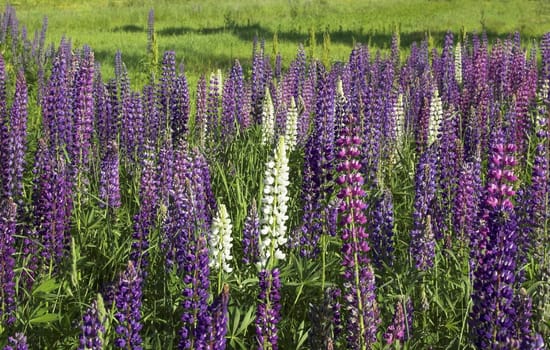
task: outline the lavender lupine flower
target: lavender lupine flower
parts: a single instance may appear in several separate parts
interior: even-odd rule
[[[116,141],[111,141],[101,161],[100,179],[99,190],[100,206],[102,207],[117,208],[121,206],[121,198],[119,176],[119,156]]]
[[[404,300],[400,300],[397,302],[395,311],[393,316],[392,323],[388,327],[384,334],[384,338],[386,342],[386,344],[390,345],[396,342],[401,344],[405,341],[409,339],[412,329],[412,315],[413,311],[412,306],[412,302],[410,298],[407,298],[404,306]]]
[[[224,204],[220,204],[218,207],[218,214],[213,218],[212,228],[209,237],[210,256],[211,256],[209,267],[212,269],[220,271],[222,270],[227,273],[231,273],[233,270],[229,263],[233,258],[231,254],[232,242],[232,223],[226,208]]]
[[[232,70],[229,77],[224,83],[222,97],[221,136],[226,140],[231,138],[235,132],[238,120],[237,101],[237,97],[241,98],[242,97],[237,95],[237,86],[238,82],[234,79],[238,79],[235,72]]]
[[[258,350],[278,350],[278,330],[277,326],[281,319],[280,312],[281,307],[280,300],[280,293],[281,285],[279,268],[272,269],[274,270],[262,269],[259,273],[259,284],[260,290],[258,298],[258,303],[256,314],[256,337],[258,346]]]
[[[83,317],[81,329],[81,334],[79,338],[79,345],[78,350],[99,350],[103,349],[102,339],[102,335],[105,331],[101,318],[103,317],[98,309],[98,304],[97,300],[94,300],[91,306],[88,308]]]
[[[226,337],[228,322],[228,314],[229,292],[229,285],[225,284],[220,294],[217,296],[209,307],[208,310],[212,317],[212,331],[210,343],[208,349],[217,350],[226,350]]]
[[[11,198],[5,199],[0,199],[0,203],[2,206],[0,209],[0,296],[0,325],[7,326],[13,325],[16,319],[14,313],[16,308],[15,291],[15,276],[14,272],[15,262],[15,239],[17,216],[17,207]]]
[[[419,270],[424,271],[432,267],[435,254],[435,242],[433,234],[430,214],[435,196],[436,187],[435,178],[435,168],[436,156],[433,147],[429,147],[420,157],[415,176],[416,190],[413,217],[414,222],[411,234],[410,251],[411,255],[415,260],[415,267]]]
[[[209,82],[208,91],[206,121],[206,136],[209,141],[216,141],[219,139],[220,131],[220,120],[221,98],[222,92],[221,70],[217,73],[211,73]]]
[[[284,137],[280,136],[274,155],[267,163],[265,172],[261,214],[261,223],[259,251],[260,255],[260,267],[270,269],[276,265],[277,260],[283,260],[287,257],[281,249],[286,243],[288,239],[286,229],[286,225],[289,196],[288,197],[289,174],[288,157]]]
[[[134,227],[132,247],[130,255],[130,259],[133,264],[140,272],[144,272],[148,264],[148,260],[149,236],[151,231],[154,227],[157,214],[158,203],[159,199],[158,182],[156,170],[155,157],[153,146],[149,144],[146,147],[146,151],[143,160],[142,172],[140,186],[140,208],[138,213],[134,218]]]
[[[485,195],[481,217],[481,226],[478,234],[479,238],[473,242],[472,251],[472,257],[475,261],[473,301],[473,306],[470,316],[471,329],[474,342],[479,348],[508,349],[518,343],[517,330],[514,324],[517,315],[517,311],[513,304],[516,267],[516,257],[517,249],[516,238],[518,229],[512,199],[515,193],[513,186],[517,179],[513,169],[516,164],[514,156],[517,147],[513,144],[505,142],[502,132],[498,131],[495,137],[489,161],[488,179],[485,188]]]
[[[160,128],[164,128],[164,125],[160,125],[160,117],[158,107],[158,102],[154,86],[147,85],[143,89],[143,101],[144,127],[145,134],[144,139],[144,143],[149,142],[155,144],[159,140],[159,136],[161,133]]]
[[[480,207],[481,193],[482,192],[480,174],[476,170],[480,165],[480,159],[473,162],[468,162],[462,165],[458,178],[458,182],[456,195],[454,199],[453,216],[453,223],[454,231],[460,241],[468,242],[472,239],[475,239],[474,235],[476,234],[478,225],[477,215]]]
[[[375,298],[375,287],[374,274],[367,254],[370,249],[368,242],[369,235],[365,227],[367,220],[365,213],[367,206],[363,199],[366,194],[362,187],[364,183],[364,176],[360,173],[361,165],[358,159],[361,154],[361,130],[354,116],[350,114],[347,119],[345,128],[336,143],[338,160],[337,167],[338,175],[336,182],[340,187],[337,197],[342,200],[339,208],[341,235],[343,241],[342,250],[344,287],[346,291],[344,297],[347,314],[346,320],[347,344],[348,349],[369,349],[376,340],[377,327],[380,321]]]
[[[206,79],[202,74],[197,84],[196,103],[195,126],[195,132],[200,144],[204,145],[206,136],[207,128],[207,90]]]
[[[130,92],[123,97],[122,106],[122,124],[123,126],[120,130],[121,153],[129,165],[134,165],[138,162],[139,156],[143,150],[143,146],[145,142],[145,138],[144,125],[145,121],[144,117],[142,101],[140,94]],[[117,134],[115,134],[105,137],[109,139]]]
[[[8,340],[8,345],[7,345],[2,349],[5,350],[28,350],[27,338],[26,337],[23,333],[16,333],[13,337],[9,337]]]
[[[121,275],[118,284],[115,297],[115,303],[117,311],[115,317],[117,324],[115,329],[117,336],[114,344],[119,348],[135,350],[142,350],[142,340],[140,334],[142,327],[141,321],[142,283],[141,273],[130,260],[127,267]]]
[[[245,220],[243,231],[243,239],[242,243],[243,251],[243,258],[242,260],[244,264],[256,264],[259,260],[259,248],[260,226],[260,222],[257,209],[256,201],[254,199],[249,209],[248,214]]]
[[[164,137],[167,127],[171,126],[171,117],[169,114],[171,111],[170,100],[176,80],[176,59],[174,51],[165,51],[162,62],[162,73],[160,83],[157,88],[158,89],[157,93],[159,113],[159,118],[161,137]]]
[[[394,255],[393,236],[394,218],[392,193],[387,189],[385,189],[380,198],[376,200],[372,210],[372,222],[368,224],[371,232],[372,249],[374,262],[376,266],[381,267],[383,262],[389,266],[393,265]]]
[[[6,81],[5,62],[3,57],[0,53],[0,133],[7,132],[7,120],[6,121],[7,115],[7,111],[6,88]],[[5,135],[2,139],[3,140],[5,139]],[[6,130],[3,130],[4,127]]]

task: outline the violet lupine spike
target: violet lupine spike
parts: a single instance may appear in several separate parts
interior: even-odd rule
[[[208,310],[212,318],[212,332],[210,342],[208,349],[215,350],[226,350],[226,336],[228,328],[228,317],[229,289],[229,285],[224,284],[222,291],[213,301]]]
[[[543,81],[550,80],[550,32],[546,32],[542,37],[540,46],[542,66],[541,73],[541,77]]]
[[[39,240],[42,245],[41,255],[47,265],[52,259],[56,263],[60,262],[64,256],[68,247],[70,226],[70,219],[73,206],[72,177],[69,169],[63,158],[59,158],[54,151],[47,147],[47,143],[41,140],[37,153],[35,166],[36,174],[36,178],[35,189],[33,193],[34,220]]]
[[[415,267],[419,270],[424,271],[432,267],[435,254],[435,242],[433,234],[430,214],[432,213],[436,189],[435,175],[436,157],[433,147],[429,147],[420,157],[415,176],[416,190],[413,215],[413,228],[411,232],[410,251],[411,256],[415,259]]]
[[[0,190],[0,202],[2,201],[2,197],[7,198],[11,197],[18,203],[22,203],[24,157],[26,148],[27,132],[27,106],[28,102],[27,87],[23,72],[19,72],[16,83],[15,94],[10,113],[9,130],[5,136],[0,131],[0,136],[4,136],[7,138],[0,141],[0,143],[4,142],[0,148],[2,152],[0,156],[2,171],[0,174],[0,182],[3,186]]]
[[[206,137],[209,142],[213,141],[215,142],[219,140],[220,132],[220,111],[221,103],[220,99],[221,93],[221,86],[222,82],[218,80],[220,76],[217,74],[211,73],[208,89],[207,107],[206,132]]]
[[[102,339],[102,335],[105,331],[105,329],[100,318],[99,310],[98,309],[97,300],[94,300],[92,304],[86,311],[84,315],[82,320],[81,331],[82,332],[79,337],[79,345],[78,350],[99,350],[103,349]]]
[[[135,166],[139,160],[139,156],[143,150],[146,137],[144,133],[144,128],[145,118],[143,110],[142,100],[140,94],[135,92],[132,92],[125,95],[122,104],[122,122],[124,126],[120,131],[121,152],[128,165]]]
[[[380,197],[375,202],[371,212],[372,220],[369,224],[370,232],[371,230],[372,253],[375,266],[381,267],[383,263],[389,266],[393,266],[394,256],[393,231],[394,225],[393,201],[391,192],[387,189],[385,189]]]
[[[202,74],[197,84],[196,104],[195,125],[195,134],[198,139],[200,143],[204,145],[206,136],[207,128],[207,86],[205,77]]]
[[[108,146],[105,153],[102,157],[101,161],[100,178],[99,191],[100,207],[117,208],[121,206],[120,178],[119,177],[119,156],[118,147],[115,141],[111,141]]]
[[[17,206],[11,198],[5,199],[0,199],[0,203],[2,207],[0,210],[0,298],[0,325],[7,327],[12,326],[16,320],[15,315],[16,303],[15,282],[16,284],[14,271],[15,265],[15,240],[17,217]]]
[[[92,140],[94,111],[93,88],[94,66],[94,54],[89,47],[85,46],[83,51],[78,70],[76,74],[72,109],[73,113],[74,133],[73,137],[74,141],[72,159],[72,165],[77,173],[76,177],[86,174],[88,166]]]
[[[364,179],[360,172],[361,166],[359,160],[362,142],[361,137],[362,131],[354,115],[350,114],[346,121],[345,128],[336,143],[338,160],[337,165],[338,176],[335,182],[341,187],[337,195],[341,200],[339,211],[341,232],[340,233],[343,241],[342,250],[342,264],[344,268],[343,274],[345,293],[344,298],[346,302],[344,306],[347,313],[346,321],[347,345],[348,349],[369,349],[376,341],[377,328],[380,321],[378,309],[375,298],[375,286],[374,275],[368,255],[370,248],[368,242],[369,235],[366,229],[367,219],[365,213],[367,206],[364,200],[366,193],[363,189]]]
[[[157,97],[155,93],[155,86],[148,85],[143,88],[143,94],[142,98],[144,121],[144,143],[149,142],[155,145],[159,139],[161,125],[160,124],[160,119],[158,107],[158,103]]]
[[[221,135],[224,140],[228,140],[232,138],[235,133],[236,125],[238,119],[237,110],[237,97],[236,86],[237,82],[234,81],[233,72],[232,70],[229,78],[224,82],[222,98]]]
[[[400,300],[397,302],[395,311],[393,316],[392,323],[388,327],[383,337],[387,345],[390,345],[394,343],[398,343],[402,345],[405,341],[409,339],[412,332],[412,301],[408,297],[405,303],[404,300]]]
[[[120,98],[124,98],[128,94],[131,92],[130,87],[130,81],[126,67],[122,60],[122,54],[120,50],[115,53],[115,80],[116,78]]]
[[[309,331],[308,342],[311,349],[330,349],[333,347],[336,340],[341,332],[341,316],[340,312],[341,306],[339,300],[341,296],[341,291],[337,288],[327,288],[325,291],[322,303],[319,305],[310,304],[310,307],[308,311],[308,317],[311,323],[311,327]]]
[[[153,229],[156,221],[159,197],[159,186],[155,162],[156,158],[153,145],[148,144],[143,159],[142,171],[140,185],[140,206],[138,214],[134,215],[134,220],[132,248],[130,255],[130,260],[138,270],[144,273],[149,263],[148,258],[149,238],[151,230]]]
[[[5,62],[1,53],[0,56],[0,132],[2,127],[7,127],[6,123],[7,123],[7,111],[6,88],[6,81]]]
[[[9,337],[8,340],[8,344],[2,349],[5,350],[29,350],[26,336],[22,333],[16,333],[13,337]]]
[[[249,209],[249,211],[244,223],[242,244],[243,252],[243,256],[242,260],[244,264],[251,264],[253,265],[259,262],[259,248],[260,226],[260,221],[257,208],[256,202],[254,199]]]
[[[517,311],[513,303],[515,282],[517,245],[516,241],[518,228],[512,200],[515,194],[514,183],[517,179],[513,169],[517,163],[514,157],[516,145],[505,142],[502,131],[498,131],[493,141],[489,158],[488,180],[485,189],[485,196],[482,204],[481,225],[477,239],[472,244],[472,257],[475,261],[474,280],[474,290],[472,295],[473,305],[470,315],[470,322],[474,344],[480,348],[505,349],[512,348],[517,341],[517,328],[514,324],[516,319]]]
[[[142,340],[140,334],[142,328],[141,319],[142,290],[142,274],[139,270],[139,267],[135,267],[130,260],[127,267],[120,277],[116,291],[115,298],[116,312],[114,316],[117,321],[115,329],[117,336],[114,342],[116,347],[124,349],[138,350],[142,350]]]
[[[260,289],[258,297],[258,301],[255,324],[256,328],[256,338],[258,346],[258,350],[278,350],[278,324],[282,318],[280,314],[281,306],[280,302],[281,300],[280,291],[281,287],[280,272],[278,268],[271,270],[262,269],[259,274],[259,285]]]
[[[242,68],[239,61],[236,60],[231,70],[229,78],[232,82],[234,92],[235,96],[235,113],[236,121],[233,121],[233,123],[237,123],[241,130],[244,130],[250,126],[250,102],[247,103],[245,82]]]
[[[167,128],[171,128],[171,113],[170,98],[171,98],[176,80],[176,59],[174,51],[165,51],[162,62],[162,72],[160,82],[157,93],[160,130],[160,137],[164,138]]]
[[[170,121],[172,128],[172,140],[176,143],[183,139],[187,133],[189,127],[188,125],[190,113],[190,103],[189,90],[186,75],[182,72],[175,80],[170,98],[170,109],[171,107],[170,116],[171,120]]]
[[[458,182],[456,196],[454,197],[453,218],[453,222],[454,232],[459,241],[469,243],[476,233],[478,226],[478,213],[480,206],[482,187],[481,183],[480,172],[475,170],[480,167],[480,159],[473,162],[468,162],[463,165],[458,177]]]

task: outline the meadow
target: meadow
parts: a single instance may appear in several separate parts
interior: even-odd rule
[[[0,20],[0,349],[547,349],[550,338],[549,168],[550,12],[546,1],[464,1],[341,1],[183,2],[155,1],[61,1],[20,1],[2,9]]]

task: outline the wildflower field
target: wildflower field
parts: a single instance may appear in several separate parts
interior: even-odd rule
[[[106,77],[92,46],[76,44],[68,36],[49,38],[47,17],[32,36],[9,4],[0,14],[0,349],[448,349],[547,349],[550,338],[549,150],[550,146],[550,32],[526,43],[519,31],[503,37],[485,32],[446,32],[438,48],[429,34],[404,45],[399,30],[390,35],[383,52],[355,41],[344,59],[334,59],[329,30],[317,49],[314,30],[306,47],[297,44],[291,57],[281,55],[275,33],[271,49],[260,36],[250,40],[251,56],[198,74],[188,81],[189,61],[182,64],[174,50],[160,50],[154,10],[144,14],[143,51],[138,73],[128,71],[122,51],[112,52],[113,78]]]

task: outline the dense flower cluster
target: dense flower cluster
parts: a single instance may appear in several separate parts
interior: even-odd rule
[[[105,331],[98,308],[97,299],[92,304],[87,310],[83,317],[81,329],[82,332],[79,339],[79,350],[101,350],[103,345],[102,340],[102,335]]]
[[[231,253],[232,243],[232,226],[230,217],[224,204],[220,204],[218,207],[218,214],[213,218],[212,228],[209,236],[210,258],[209,267],[215,270],[222,270],[227,273],[231,273],[233,270],[229,263],[233,258]]]
[[[140,333],[142,328],[141,317],[142,291],[142,280],[140,271],[134,265],[130,260],[125,271],[121,274],[115,297],[115,303],[117,311],[115,315],[117,322],[115,329],[117,336],[114,344],[119,348],[137,350],[142,350],[142,340]]]

